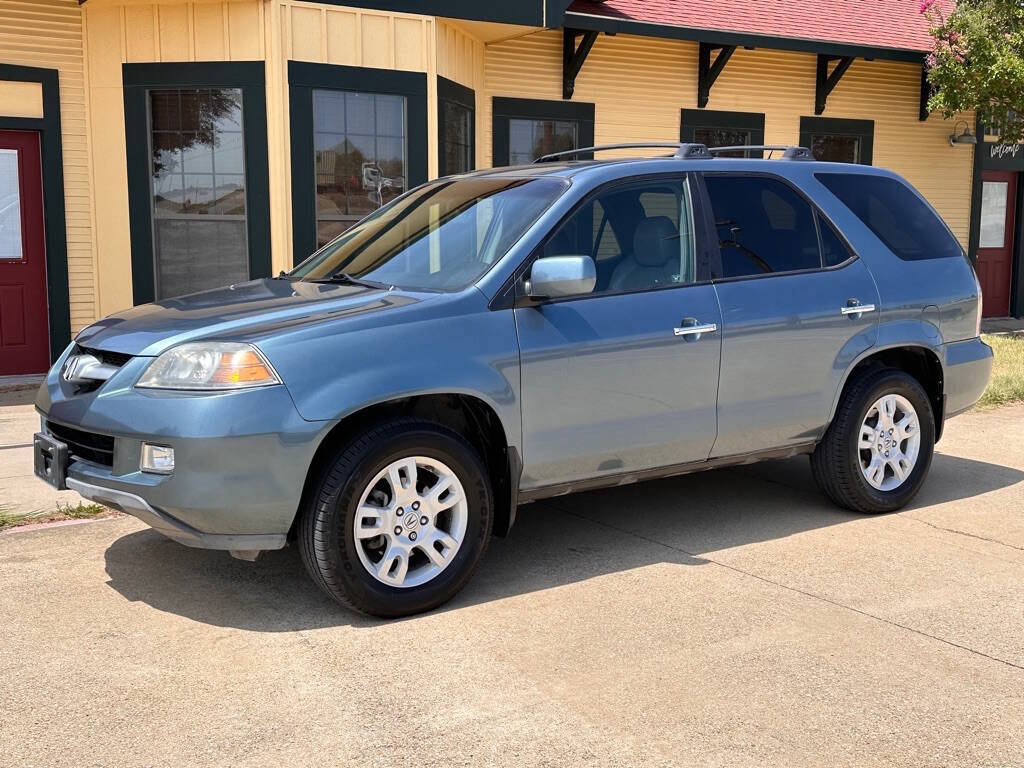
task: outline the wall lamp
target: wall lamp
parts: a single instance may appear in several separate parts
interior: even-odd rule
[[[977,137],[972,134],[969,129],[968,123],[963,120],[955,122],[953,132],[949,137],[950,146],[963,145],[977,145]],[[957,134],[957,128],[962,123],[964,127],[962,133]]]

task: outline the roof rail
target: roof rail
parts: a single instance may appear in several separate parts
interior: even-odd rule
[[[707,151],[712,155],[716,155],[720,153],[742,151],[769,151],[769,158],[772,151],[783,151],[783,159],[798,160],[814,160],[813,154],[808,148],[792,145],[738,145],[734,146],[726,146],[709,148]]]
[[[641,143],[626,143],[602,145],[586,147],[546,154],[536,159],[534,163],[543,163],[566,157],[571,157],[582,154],[600,151],[626,149],[641,149],[660,148],[676,150],[673,156],[677,158],[706,159],[712,157],[708,149],[704,144],[694,143],[666,142],[645,142]]]

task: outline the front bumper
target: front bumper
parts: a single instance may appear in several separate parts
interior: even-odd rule
[[[968,340],[944,344],[945,365],[944,370],[945,418],[950,418],[971,408],[980,398],[989,383],[993,362],[993,352],[991,348],[978,337]]]
[[[253,551],[284,548],[286,541],[286,533],[272,534],[214,534],[202,532],[155,508],[138,495],[113,488],[106,488],[81,481],[72,477],[67,479],[67,486],[83,497],[98,504],[130,514],[166,536],[185,545],[200,548],[239,551]]]
[[[107,465],[72,455],[66,469],[67,485],[92,501],[130,513],[167,536],[188,546],[235,551],[281,548],[297,512],[307,473],[317,448],[330,424],[302,420],[285,386],[198,395],[133,389],[132,385],[152,358],[134,358],[94,392],[80,394],[59,378],[60,363],[51,371],[35,402],[46,423],[113,438],[113,456]],[[139,471],[139,458],[143,441],[173,447],[176,463],[172,475]]]

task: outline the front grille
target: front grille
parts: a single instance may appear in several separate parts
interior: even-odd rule
[[[83,459],[107,467],[113,467],[114,437],[88,432],[52,422],[47,422],[46,429],[55,438],[68,445],[69,454],[73,457]]]
[[[118,369],[132,359],[132,355],[84,347],[77,344],[73,354],[78,355],[88,354],[94,357],[104,364]],[[77,395],[94,391],[104,384],[104,379],[86,379],[72,381],[73,393]]]
[[[89,348],[78,346],[77,351],[85,354],[89,354],[97,358],[102,363],[120,368],[134,357],[128,354],[103,350]]]

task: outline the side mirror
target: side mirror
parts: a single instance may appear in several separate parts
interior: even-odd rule
[[[594,289],[596,282],[596,268],[593,259],[585,255],[570,255],[541,258],[534,262],[531,269],[530,276],[525,285],[527,295],[535,299],[555,298],[590,293]]]

